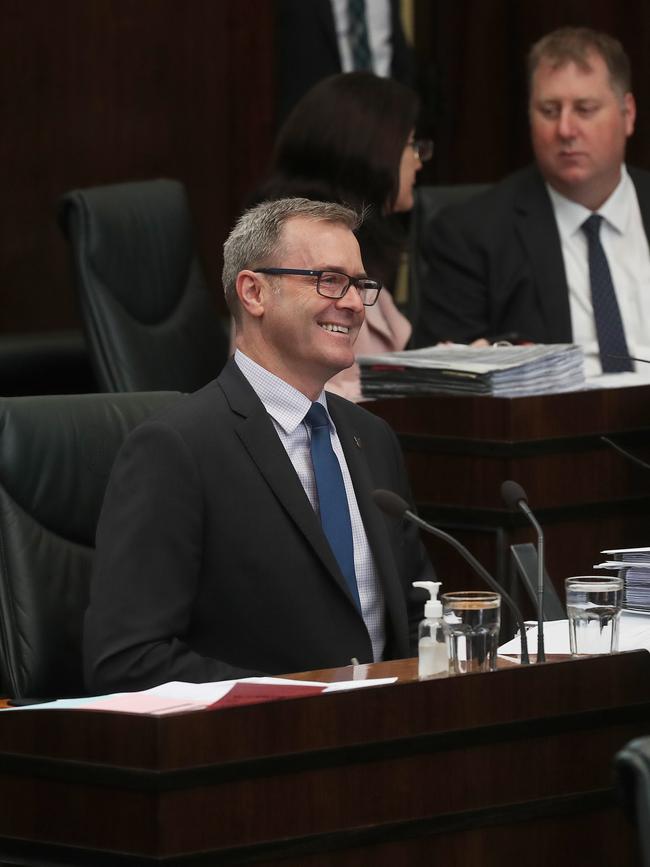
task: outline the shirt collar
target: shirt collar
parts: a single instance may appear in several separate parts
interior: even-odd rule
[[[621,178],[616,188],[602,206],[597,211],[610,226],[620,234],[625,233],[631,216],[633,184],[625,166],[621,167]],[[579,231],[582,225],[592,212],[583,206],[563,196],[547,183],[546,185],[553,207],[561,239],[569,238]]]
[[[234,355],[235,362],[263,404],[267,412],[287,435],[291,435],[302,422],[312,403],[310,399],[285,381],[258,364],[237,348]],[[326,393],[322,391],[317,400],[327,411]]]

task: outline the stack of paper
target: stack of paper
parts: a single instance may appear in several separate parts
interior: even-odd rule
[[[650,612],[650,547],[641,547],[639,548],[617,549],[611,549],[600,552],[608,556],[607,560],[594,567],[598,569],[612,570],[617,571],[624,581],[623,598],[623,608],[634,611]]]
[[[363,396],[376,397],[438,393],[452,393],[511,397],[568,391],[584,387],[585,383],[582,348],[571,344],[503,346],[474,348],[463,345],[437,346],[414,350],[359,357]]]
[[[18,707],[5,708],[0,711],[37,710],[69,710],[106,711],[152,715],[156,716],[209,709],[226,709],[234,706],[305,697],[324,693],[383,685],[395,682],[398,678],[367,678],[367,665],[356,665],[353,670],[353,680],[340,681],[332,683],[305,681],[274,677],[258,677],[209,683],[170,682],[140,692],[115,693],[110,695],[56,700]]]

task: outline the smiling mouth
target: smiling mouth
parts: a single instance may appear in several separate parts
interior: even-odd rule
[[[329,332],[333,332],[345,334],[349,333],[350,329],[348,326],[340,325],[332,323],[319,323],[321,328]]]

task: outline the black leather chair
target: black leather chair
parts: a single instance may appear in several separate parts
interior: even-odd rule
[[[518,587],[518,578],[522,581],[536,612],[537,609],[537,576],[538,562],[537,547],[531,543],[518,543],[510,546],[511,554],[511,563],[510,586]],[[548,574],[545,569],[544,574],[544,588],[543,621],[565,620],[567,616],[566,611]]]
[[[9,333],[0,335],[0,395],[7,396],[83,393],[97,391],[97,386],[91,366],[85,339],[80,331],[59,331],[39,333]]]
[[[420,251],[422,242],[426,237],[431,220],[446,207],[463,202],[490,188],[491,184],[458,184],[443,186],[432,185],[417,187],[415,191],[414,207],[411,215],[410,248],[409,299],[407,307],[404,312],[412,323],[417,323],[419,318],[419,301],[422,290],[430,281],[427,264]]]
[[[162,179],[105,186],[68,192],[60,202],[59,223],[70,242],[85,331],[100,390],[109,391],[140,391],[161,390],[194,391],[218,375],[228,356],[228,337],[195,253],[191,218],[185,188],[178,181]]]
[[[83,695],[81,633],[83,614],[87,605],[96,526],[107,480],[117,451],[131,428],[181,396],[173,392],[0,398],[0,672],[2,695],[14,697],[37,697]]]
[[[615,768],[617,791],[627,813],[636,826],[638,843],[641,856],[640,867],[650,867],[650,737],[643,737],[630,741],[615,757]]]

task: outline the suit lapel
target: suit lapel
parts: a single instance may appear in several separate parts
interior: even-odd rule
[[[518,192],[515,204],[515,228],[529,256],[534,281],[537,288],[538,299],[547,334],[554,337],[557,342],[572,342],[569,296],[560,240],[551,202],[538,170],[531,170]]]
[[[317,0],[317,2],[311,0],[312,6],[311,14],[319,20],[322,30],[323,39],[327,43],[337,59],[339,67],[341,67],[340,55],[336,30],[336,24],[334,14],[330,0]]]
[[[276,432],[272,421],[258,397],[235,363],[231,359],[223,370],[218,381],[232,410],[239,418],[235,431],[261,474],[297,528],[304,536],[335,581],[339,584],[353,604],[347,585],[323,533],[321,526],[290,460]]]
[[[646,172],[641,172],[633,168],[628,167],[628,171],[634,184],[641,213],[645,234],[650,243],[650,175]]]

